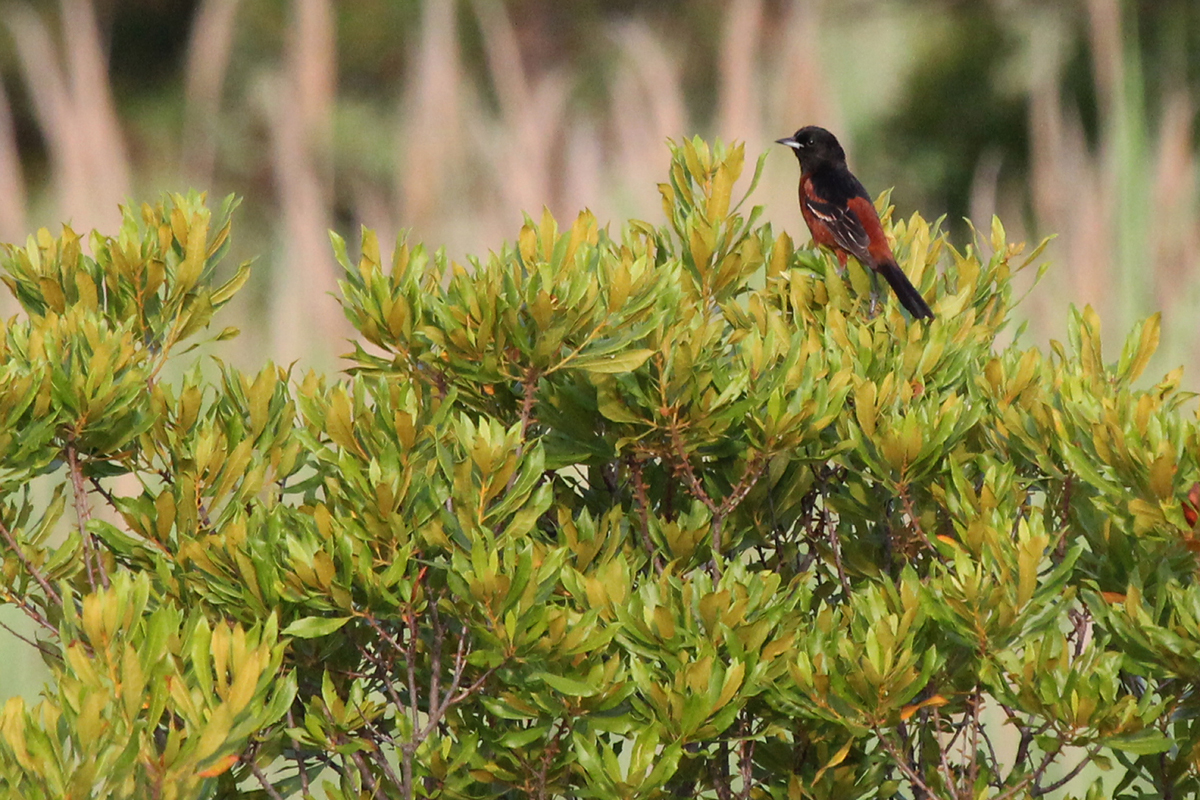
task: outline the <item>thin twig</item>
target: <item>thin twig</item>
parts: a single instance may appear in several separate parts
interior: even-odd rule
[[[428,711],[427,728],[421,732],[421,740],[431,733],[436,722],[435,717],[440,719],[441,714],[440,703],[441,686],[442,650],[444,642],[444,631],[438,609],[439,597],[430,598],[426,591],[427,614],[433,631],[433,646],[430,654],[431,664],[431,671],[427,705]],[[424,574],[420,583],[424,584]],[[463,640],[460,638],[460,648]]]
[[[532,794],[536,800],[545,800],[550,765],[555,756],[560,752],[563,740],[569,733],[571,729],[570,718],[558,719],[558,728],[554,736],[543,751],[540,760],[540,765],[538,771],[534,776],[536,790]]]
[[[105,489],[97,478],[93,476],[89,478],[89,481],[96,492],[100,494],[114,511],[120,512],[115,496],[109,490]]]
[[[959,724],[950,740],[945,746],[938,748],[940,765],[948,787],[957,795],[957,783],[947,757],[948,752],[953,749],[954,744],[963,728]],[[941,732],[941,718],[939,710],[935,707],[932,713],[934,719],[935,731]]]
[[[359,647],[359,652],[375,665],[377,676],[393,704],[398,714],[402,716],[407,712],[403,702],[389,677],[389,672],[381,654],[377,653],[370,647]],[[382,634],[382,630],[375,618],[369,614],[365,617],[370,625]]]
[[[1098,753],[1101,748],[1101,744],[1097,743],[1092,746],[1087,752],[1085,756],[1080,760],[1070,772],[1045,787],[1038,787],[1031,793],[1035,796],[1041,796],[1054,791],[1064,786],[1076,777],[1077,777],[1084,767],[1092,763],[1094,758]]]
[[[631,455],[627,460],[632,480],[634,497],[638,507],[640,524],[640,534],[643,545],[657,573],[661,574],[664,567],[661,557],[654,546],[649,530],[649,502],[645,486],[641,460],[635,455]]]
[[[30,639],[18,632],[7,624],[0,622],[0,627],[7,631],[15,637],[38,650],[45,656],[61,661],[61,656],[35,640]]]
[[[851,587],[842,562],[841,556],[840,541],[828,510],[827,502],[823,496],[821,515],[822,524],[831,548],[838,576],[844,592],[847,603],[851,596]]]
[[[378,784],[374,777],[370,772],[369,768],[362,756],[360,752],[354,752],[350,754],[352,759],[358,768],[363,778],[364,782],[369,788],[373,797],[383,797]],[[408,797],[413,796],[409,793]]]
[[[385,774],[392,785],[398,787],[403,786],[403,779],[395,773],[382,748],[377,746],[369,750],[369,754]],[[366,726],[377,739],[376,745],[380,741],[395,745],[395,740],[380,730],[378,726],[369,720],[360,706],[358,710],[363,719]]]
[[[909,765],[918,775],[925,775],[921,759],[921,749],[913,747],[912,738],[909,734],[907,723],[902,719],[896,724],[896,730],[899,740],[899,745],[897,750],[905,754],[906,760]],[[915,751],[916,759],[911,755]],[[916,800],[921,800],[919,794]]]
[[[521,444],[523,445],[527,439],[529,429],[533,420],[533,411],[536,400],[538,382],[540,378],[540,372],[537,367],[529,366],[522,377],[523,398],[520,419],[522,424],[521,433]]]
[[[417,658],[416,646],[417,638],[416,614],[411,606],[405,611],[405,620],[407,640],[402,644],[384,628],[374,616],[369,614],[364,617],[368,623],[393,650],[404,658],[409,702],[406,706],[388,677],[382,656],[366,648],[359,649],[375,666],[385,690],[399,714],[409,716],[411,723],[410,737],[398,745],[401,761],[401,774],[396,781],[404,798],[413,797],[413,760],[416,751],[441,722],[449,708],[477,692],[497,668],[490,668],[470,686],[460,690],[469,650],[465,636],[459,636],[449,686],[442,692],[442,655],[445,633],[435,599],[430,601],[429,612],[434,638],[430,661],[432,673],[428,693],[425,725],[419,725],[420,713],[416,672]],[[389,777],[395,777],[390,765],[386,765]]]
[[[720,580],[721,574],[719,559],[721,550],[722,526],[724,515],[702,485],[691,464],[680,437],[676,419],[672,419],[670,430],[671,443],[679,460],[675,470],[683,474],[693,496],[701,501],[710,512],[711,518],[711,559],[709,565],[709,571],[714,583]]]
[[[66,445],[67,460],[72,483],[74,504],[84,549],[85,563],[89,586],[93,592],[96,588],[96,572],[100,577],[100,583],[105,589],[109,588],[109,581],[99,551],[93,547],[93,536],[87,529],[87,524],[91,519],[91,513],[87,500],[87,494],[84,486],[82,471],[79,464],[75,445],[73,440]]]
[[[541,374],[537,368],[530,366],[525,371],[522,377],[523,397],[520,419],[521,423],[520,439],[516,448],[515,459],[518,463],[524,453],[529,429],[533,420],[533,411],[536,399],[537,385]],[[506,492],[511,491],[518,477],[519,471],[515,467],[506,484]]]
[[[1042,777],[1045,772],[1057,759],[1061,755],[1063,748],[1063,743],[1061,739],[1056,740],[1057,747],[1051,751],[1046,753],[1031,777],[1035,788],[1030,791],[1035,791],[1040,782]]]
[[[670,431],[671,443],[679,460],[677,467],[677,471],[683,474],[694,497],[701,501],[714,517],[718,516],[719,510],[717,505],[708,494],[693,469],[680,437],[676,421],[672,420]]]
[[[881,745],[888,753],[899,768],[903,772],[915,789],[919,790],[932,797],[932,792],[922,778],[911,766],[906,759],[880,729],[874,728],[876,735]]]
[[[899,493],[899,498],[910,521],[910,527],[918,533],[924,543],[932,552],[936,554],[937,550],[932,541],[921,525],[914,506],[907,490],[907,484],[902,482],[898,485]]]
[[[252,773],[259,782],[266,794],[273,800],[283,800],[283,798],[271,783],[267,777],[257,765],[255,760],[258,748],[254,747],[249,755],[244,757],[244,761],[249,767]]]
[[[1017,783],[1002,794],[996,796],[993,800],[1010,800],[1015,797],[1018,793],[1024,790],[1033,781],[1033,774],[1025,776]]]
[[[730,785],[728,744],[725,740],[719,740],[716,757],[709,761],[709,779],[716,793],[718,800],[733,800],[733,793]]]
[[[1060,563],[1065,555],[1067,537],[1070,527],[1068,523],[1071,507],[1071,502],[1073,486],[1073,476],[1068,473],[1063,482],[1063,493],[1061,511],[1062,524],[1060,534],[1054,548],[1054,563]]]
[[[0,521],[0,534],[6,541],[25,569],[41,587],[48,597],[61,607],[63,603],[62,598],[43,575],[33,565],[18,545],[14,536],[4,524]],[[46,623],[47,627],[54,628]]]
[[[458,703],[479,691],[487,680],[499,667],[491,667],[482,674],[475,682],[463,689],[456,695],[453,696],[447,701],[446,706],[452,705]]]
[[[293,747],[294,758],[296,762],[301,784],[302,792],[302,796],[308,796],[310,792],[309,785],[308,775],[305,767],[303,758],[298,747]],[[289,728],[294,728],[295,724],[294,715],[291,707],[289,707],[286,713],[286,717]]]
[[[971,711],[970,726],[970,750],[967,774],[966,786],[971,788],[975,785],[978,775],[978,735],[981,727],[980,720],[980,711],[982,704],[982,695],[977,684],[970,698]]]
[[[416,646],[417,634],[415,616],[411,603],[406,610],[405,620],[407,628],[407,638],[405,650],[406,667],[410,707],[411,730],[415,736],[419,728],[419,710],[417,700],[416,661]]]
[[[994,745],[988,732],[986,727],[981,726],[980,733],[981,738],[987,748],[992,769],[993,774],[996,776],[993,782],[998,788],[1000,784],[1000,780],[999,776],[1000,770],[1000,761]]]
[[[756,744],[753,740],[743,739],[739,746],[739,771],[742,783],[740,795],[740,800],[750,800],[752,792],[753,780],[752,770],[754,749]]]
[[[748,459],[741,478],[732,491],[721,504],[719,511],[723,518],[727,516],[737,508],[756,484],[765,469],[766,460],[762,452],[757,452]]]
[[[1086,605],[1079,608],[1072,608],[1068,613],[1072,628],[1069,638],[1073,640],[1073,659],[1078,660],[1089,642],[1092,628],[1090,612]]]
[[[1005,714],[1008,722],[1012,724],[1020,733],[1018,745],[1014,759],[1014,764],[1022,764],[1028,756],[1028,751],[1034,737],[1028,726],[1019,719],[1015,711],[1003,703],[998,703],[999,706]]]
[[[1061,752],[1062,746],[1060,741],[1058,749],[1046,754],[1035,771],[1025,776],[1016,784],[1004,793],[997,796],[994,800],[1009,800],[1032,784],[1034,788],[1030,790],[1030,795],[1039,796],[1043,793],[1038,790],[1038,785],[1044,773]],[[1018,760],[1015,764],[1023,763]]]

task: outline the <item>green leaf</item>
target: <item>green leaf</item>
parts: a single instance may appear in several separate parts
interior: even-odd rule
[[[214,307],[220,307],[230,300],[244,285],[250,276],[250,262],[245,262],[239,266],[235,275],[211,293],[211,302]]]
[[[342,617],[306,617],[295,620],[281,631],[281,635],[305,639],[319,638],[330,634],[342,628],[351,618],[349,615]]]
[[[586,356],[581,356],[566,364],[595,373],[609,374],[629,372],[641,366],[655,351],[647,349],[632,349],[609,356],[590,357]]]
[[[1174,740],[1166,736],[1156,729],[1146,728],[1135,733],[1125,734],[1105,738],[1102,743],[1108,748],[1137,755],[1148,755],[1166,752],[1174,746]]]
[[[565,695],[576,697],[590,697],[596,694],[597,688],[581,680],[546,672],[538,672],[535,676],[555,690]]]

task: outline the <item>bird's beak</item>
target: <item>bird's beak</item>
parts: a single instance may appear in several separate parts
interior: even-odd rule
[[[798,149],[799,145],[797,141],[792,137],[788,137],[784,138],[778,139],[777,138],[776,143],[782,144],[789,147],[794,149]]]

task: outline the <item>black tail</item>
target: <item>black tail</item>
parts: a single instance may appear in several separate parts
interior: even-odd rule
[[[908,279],[896,263],[882,263],[875,268],[882,275],[895,293],[899,301],[909,312],[916,319],[926,318],[931,319],[935,316],[920,293]]]

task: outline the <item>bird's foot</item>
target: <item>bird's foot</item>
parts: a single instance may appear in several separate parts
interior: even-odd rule
[[[877,291],[872,290],[869,296],[869,302],[868,317],[873,319],[879,311],[881,306],[879,295]]]

